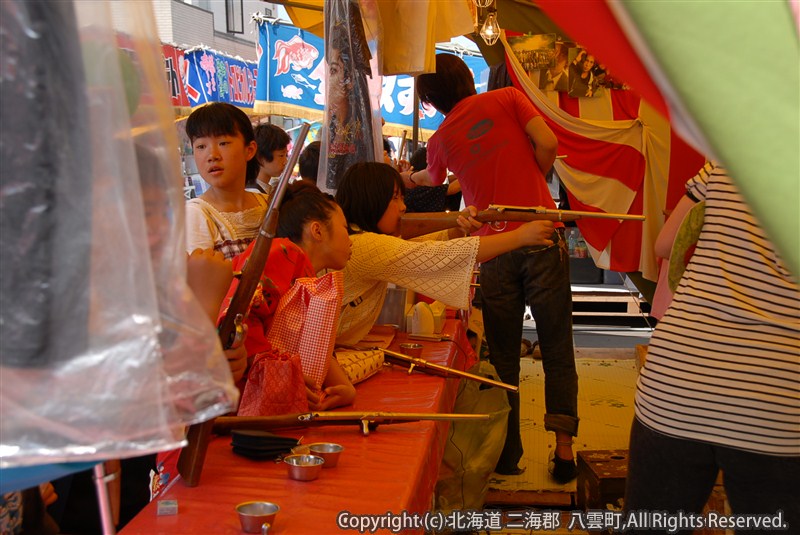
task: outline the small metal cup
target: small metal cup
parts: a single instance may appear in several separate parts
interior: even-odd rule
[[[317,478],[325,462],[323,458],[319,456],[311,454],[293,454],[285,457],[283,461],[287,466],[288,472],[288,476],[292,479],[300,481],[310,481]]]
[[[400,347],[400,352],[406,355],[413,357],[421,357],[422,353],[423,345],[416,343],[402,343],[398,346]]]
[[[236,508],[243,531],[247,533],[260,533],[263,535],[267,535],[272,525],[274,525],[277,514],[280,510],[279,506],[273,503],[264,501],[251,501],[238,504]]]
[[[322,457],[324,460],[323,468],[334,468],[338,463],[339,456],[344,449],[341,445],[333,443],[314,443],[309,445],[309,449],[311,454]]]

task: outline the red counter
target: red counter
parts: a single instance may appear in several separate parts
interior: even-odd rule
[[[277,503],[281,508],[271,534],[344,534],[337,524],[337,518],[343,510],[354,514],[423,513],[431,509],[434,489],[447,435],[448,423],[427,421],[380,426],[368,436],[363,436],[357,426],[319,427],[277,432],[284,436],[303,437],[302,442],[336,442],[345,447],[337,467],[323,470],[318,480],[303,482],[288,479],[285,466],[271,461],[254,461],[232,454],[229,437],[217,437],[211,442],[198,486],[190,489],[180,479],[159,499],[178,500],[178,515],[156,516],[156,502],[151,503],[121,532],[125,535],[140,534],[239,534],[241,530],[234,506],[242,501],[261,500]],[[341,410],[442,413],[452,411],[458,384],[456,379],[445,379],[415,372],[410,375],[401,367],[385,367],[381,372],[358,385],[355,404]],[[474,362],[474,355],[467,343],[461,321],[447,320],[443,334],[450,334],[455,342],[425,342],[422,357],[433,362],[461,369]],[[395,350],[406,337],[400,332],[390,347]]]

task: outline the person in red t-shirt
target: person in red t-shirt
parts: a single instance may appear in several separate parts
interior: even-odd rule
[[[436,73],[417,76],[417,88],[421,102],[432,105],[446,117],[428,144],[428,166],[426,170],[406,174],[407,186],[441,184],[449,171],[459,179],[466,204],[485,210],[489,204],[556,207],[544,178],[556,157],[557,139],[525,95],[511,87],[476,95],[473,76],[464,62],[455,55],[439,54],[436,58]],[[480,276],[482,308],[490,358],[503,382],[519,385],[519,362],[525,304],[529,304],[536,322],[545,373],[545,428],[557,434],[551,473],[556,481],[566,483],[577,475],[571,439],[577,434],[577,375],[575,367],[572,331],[572,306],[568,258],[561,224],[557,224],[552,245],[521,248],[498,256],[481,264]],[[501,474],[519,474],[524,470],[518,467],[523,451],[519,428],[519,394],[508,394],[512,409],[505,446],[495,470]],[[475,233],[484,235],[516,229],[520,223],[509,223],[501,231],[487,224]]]

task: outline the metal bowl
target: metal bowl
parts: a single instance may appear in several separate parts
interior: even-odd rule
[[[309,450],[312,455],[316,455],[321,457],[325,460],[323,468],[333,468],[338,464],[339,457],[344,449],[344,447],[338,444],[332,443],[313,443],[309,445]]]
[[[287,465],[289,478],[300,481],[310,481],[317,478],[325,462],[323,458],[317,455],[303,454],[294,454],[284,457],[283,462]]]
[[[413,357],[421,357],[423,348],[423,345],[418,343],[402,343],[398,346],[400,347],[400,352],[406,355]]]

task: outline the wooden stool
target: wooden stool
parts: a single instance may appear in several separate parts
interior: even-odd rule
[[[577,507],[582,510],[597,509],[606,510],[609,503],[613,509],[621,508],[627,474],[628,450],[585,450],[577,452]]]

